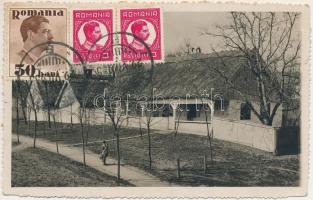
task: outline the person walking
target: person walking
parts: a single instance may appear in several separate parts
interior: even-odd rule
[[[106,165],[106,159],[108,155],[109,151],[108,145],[105,141],[105,139],[102,143],[102,150],[100,156],[100,160],[101,158],[103,160],[103,164]]]

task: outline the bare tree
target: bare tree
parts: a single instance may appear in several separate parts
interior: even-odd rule
[[[148,147],[149,167],[150,171],[152,168],[152,145],[151,128],[153,124],[153,116],[155,112],[159,112],[156,109],[154,99],[154,95],[155,89],[153,83],[153,66],[152,69],[151,69],[146,72],[146,76],[142,76],[141,78],[143,82],[142,86],[143,85],[146,85],[146,91],[147,95],[143,97],[143,103],[141,100],[140,105],[142,113],[142,116],[144,119],[143,123],[146,125],[148,140]],[[144,75],[140,69],[137,73]],[[135,74],[135,77],[139,76]],[[140,126],[142,126],[141,125],[141,121],[140,122]],[[140,127],[140,132],[142,128]]]
[[[42,98],[40,93],[39,88],[37,84],[37,80],[33,81],[29,81],[29,84],[28,89],[29,87],[28,97],[27,101],[30,108],[34,113],[35,123],[33,135],[33,147],[36,148],[37,131],[38,125],[38,117],[37,115],[38,111],[42,106]]]
[[[106,88],[105,98],[105,102],[104,104],[105,108],[105,112],[111,122],[116,140],[117,162],[118,162],[117,169],[117,179],[120,180],[120,165],[121,161],[120,148],[120,130],[125,121],[128,121],[131,116],[129,114],[129,94],[141,94],[147,88],[143,87],[151,82],[147,81],[147,77],[150,77],[144,67],[141,63],[136,64],[126,65],[125,66],[122,71],[115,71],[114,75],[114,79],[109,82]]]
[[[125,115],[125,113],[123,113],[122,106],[122,102],[121,97],[107,94],[106,93],[107,97],[105,97],[105,102],[104,107],[105,105],[105,111],[111,122],[116,140],[117,161],[117,180],[120,181],[120,175],[121,177],[120,168],[121,164],[120,145],[120,130],[122,126],[123,121],[126,120]]]
[[[83,152],[83,162],[85,166],[86,164],[86,159],[85,140],[84,127],[85,129],[84,123],[84,119],[87,119],[85,118],[86,106],[86,98],[83,98],[80,104],[79,115],[78,114],[79,118],[80,125],[81,131],[82,144]]]
[[[24,122],[27,126],[27,116],[26,112],[27,106],[27,97],[28,93],[27,89],[27,81],[23,81],[19,79],[12,81],[12,96],[16,98],[18,104],[22,110],[21,109],[23,116]]]
[[[68,87],[73,91],[68,94],[75,95],[75,99],[71,96],[65,97],[62,106],[70,106],[70,111],[67,111],[70,113],[71,127],[73,122],[73,115],[79,122],[81,135],[83,155],[83,162],[86,166],[86,148],[90,126],[89,119],[88,111],[94,107],[93,98],[98,95],[99,86],[103,84],[102,82],[98,82],[92,79],[85,74],[83,76],[74,74],[68,82],[62,88],[63,91]],[[78,112],[73,112],[73,103],[77,100],[79,104],[79,108]]]
[[[71,128],[73,131],[73,105],[71,102],[70,107],[70,118]]]
[[[146,127],[147,131],[148,143],[148,148],[149,166],[150,171],[152,168],[152,148],[151,133],[151,129],[153,120],[154,106],[153,102],[151,102],[151,100],[146,99],[145,102],[141,103],[142,115],[143,121],[144,119],[143,123]],[[140,123],[140,133],[141,131],[141,121]]]
[[[79,92],[80,94],[78,98],[77,98],[80,104],[80,110],[79,108],[78,118],[80,123],[81,133],[82,142],[83,154],[83,161],[85,166],[86,164],[86,152],[87,138],[88,140],[86,133],[88,134],[90,124],[89,123],[89,118],[87,117],[88,111],[89,108],[92,107],[92,103],[93,99],[91,99],[97,95],[97,83],[88,79],[88,78],[85,77],[79,81]],[[86,127],[85,126],[87,123],[87,132],[85,131]]]
[[[31,113],[32,111],[31,106],[27,105],[26,109],[27,108],[28,123],[28,134],[30,137],[31,127]]]
[[[19,135],[20,115],[21,110],[22,112],[24,121],[26,125],[28,124],[27,121],[27,116],[26,112],[27,106],[27,92],[28,94],[27,82],[19,79],[12,81],[12,97],[15,97],[16,103],[15,107],[16,113],[16,127],[17,141],[19,144],[20,140]]]
[[[252,74],[257,83],[257,97],[260,104],[260,109],[256,108],[253,104],[248,93],[244,91],[237,85],[232,77],[227,76],[221,68],[213,65],[213,70],[219,74],[230,88],[242,97],[253,112],[263,124],[272,125],[273,120],[278,109],[281,105],[294,100],[295,96],[299,96],[299,88],[294,84],[300,78],[296,74],[299,65],[298,62],[300,47],[299,35],[297,35],[296,25],[298,25],[299,13],[279,13],[267,12],[261,13],[231,12],[231,21],[228,25],[222,26],[217,26],[217,31],[213,33],[209,31],[203,31],[203,34],[213,37],[220,38],[223,42],[225,50],[233,50],[237,52],[237,55],[224,55],[213,48],[216,56],[224,66],[227,65],[228,59],[233,56],[241,57],[245,59],[247,64],[247,68]],[[268,106],[270,102],[276,102],[273,109]]]
[[[59,153],[58,136],[58,130],[55,116],[59,113],[56,106],[56,99],[60,92],[60,89],[62,89],[58,86],[64,85],[64,82],[62,81],[49,81],[45,80],[40,82],[40,85],[44,87],[44,97],[43,95],[44,103],[44,111],[47,112],[48,121],[48,125],[50,129],[51,127],[51,117],[52,115],[53,122],[53,126],[55,134],[55,138],[56,146],[57,153]]]
[[[50,97],[49,84],[50,81],[43,81],[44,86],[45,90],[45,96],[47,104],[46,106],[47,110],[48,126],[50,129],[51,127],[50,112],[51,106],[49,102],[50,101]]]
[[[59,141],[58,134],[58,130],[55,116],[59,113],[58,112],[57,109],[54,108],[50,114],[52,114],[53,121],[55,134],[55,140],[57,153],[59,153],[59,146],[58,139]]]
[[[173,107],[173,115],[175,111],[174,119],[174,123],[173,140],[172,151],[177,164],[177,178],[180,179],[181,177],[180,157],[180,150],[178,146],[177,145],[178,133],[181,120],[182,111],[180,107],[180,104],[173,103],[171,106]]]
[[[211,100],[211,105],[209,105],[209,103],[205,102],[208,100],[204,97],[199,98],[201,99],[202,104],[200,112],[201,111],[203,111],[205,115],[205,121],[207,133],[207,136],[208,146],[210,150],[210,157],[212,166],[214,164],[213,153],[213,143],[212,145],[213,137],[213,128],[210,129],[209,125],[210,123],[212,128],[213,124],[212,117],[214,110],[214,104],[212,105],[213,102]],[[210,118],[208,115],[208,109],[206,108],[209,108],[210,114]],[[205,156],[206,158],[206,155]]]
[[[19,93],[20,89],[19,90],[20,86],[18,82],[21,80],[16,80],[18,81],[13,81],[12,84],[12,97],[15,97],[16,103],[16,129],[17,139],[17,143],[20,143],[19,132],[19,111],[20,103],[19,101],[20,97]]]

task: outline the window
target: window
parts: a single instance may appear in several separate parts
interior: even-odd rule
[[[196,118],[200,118],[201,116],[200,117],[201,112],[201,108],[202,106],[201,105],[197,105],[196,114]]]
[[[171,106],[167,104],[165,104],[163,108],[162,115],[162,117],[168,117],[173,116],[173,112]]]
[[[197,117],[196,104],[188,104],[187,107],[188,108],[187,115],[187,120],[188,120],[192,121],[194,117],[195,118]]]
[[[240,120],[250,120],[251,118],[251,110],[250,106],[246,103],[242,103],[240,109]]]
[[[227,110],[227,109],[229,105],[229,100],[215,100],[214,103],[214,110],[217,111],[222,111],[223,108],[223,111]]]

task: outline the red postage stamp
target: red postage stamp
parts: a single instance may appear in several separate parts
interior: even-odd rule
[[[121,58],[123,62],[129,61],[140,60],[150,60],[149,49],[154,60],[162,60],[161,35],[161,27],[160,8],[144,8],[140,9],[120,9],[120,14],[121,44],[123,45]]]
[[[113,44],[113,38],[112,34],[113,30],[113,10],[109,9],[104,10],[73,10],[73,46],[87,62],[94,62],[113,61],[113,50],[112,52]],[[80,61],[77,55],[73,55],[73,60],[75,64]]]

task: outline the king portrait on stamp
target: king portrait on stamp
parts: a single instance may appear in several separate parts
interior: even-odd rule
[[[84,26],[83,29],[85,36],[85,41],[82,45],[84,48],[90,51],[98,51],[102,49],[103,47],[103,45],[97,43],[98,40],[101,39],[102,35],[102,31],[101,31],[99,23],[94,21],[89,21],[91,22],[87,22]]]
[[[12,8],[11,10],[10,8],[9,33],[9,71],[10,77],[14,77],[17,73],[24,77],[27,74],[38,75],[42,72],[49,73],[59,71],[65,72],[67,67],[64,60],[61,59],[60,56],[66,59],[66,49],[60,46],[55,45],[51,45],[51,42],[57,42],[62,43],[66,42],[67,34],[66,30],[64,28],[66,25],[66,10],[62,8]],[[49,53],[56,53],[60,57],[50,56],[48,56]],[[37,72],[29,72],[28,68],[31,68]]]
[[[135,49],[137,50],[141,50],[141,51],[145,49],[145,47],[143,43],[144,42],[146,42],[150,35],[150,32],[146,22],[142,20],[136,20],[131,26],[131,30],[132,34],[136,36],[142,40],[143,42],[139,42],[137,39],[133,38],[132,42],[129,45]],[[152,44],[145,43],[149,46]]]
[[[147,47],[152,55],[153,59],[157,61],[162,59],[162,39],[161,34],[162,30],[161,15],[160,8],[144,8],[140,9],[120,9],[120,29],[122,33],[126,32],[132,34],[133,36],[126,34],[121,34],[121,44],[124,46],[129,47],[130,50],[122,49],[122,53],[121,57],[122,61],[143,60],[149,60],[148,52]]]
[[[52,41],[53,37],[53,35],[49,20],[43,16],[32,16],[23,20],[20,29],[21,36],[23,40],[23,49],[21,50],[17,53],[20,58],[20,60],[25,56],[26,56],[24,59],[25,63],[29,64],[33,64],[42,54],[48,48],[48,44],[47,44],[43,44],[45,43],[49,41]],[[37,46],[39,47],[37,49],[36,47],[33,51],[29,52],[29,50]],[[41,44],[45,45],[39,45]]]
[[[96,10],[82,10],[74,9],[73,12],[73,47],[83,56],[86,61],[91,62],[106,62],[113,61],[113,14],[111,9]],[[74,63],[80,62],[77,55],[73,55],[73,59]]]

